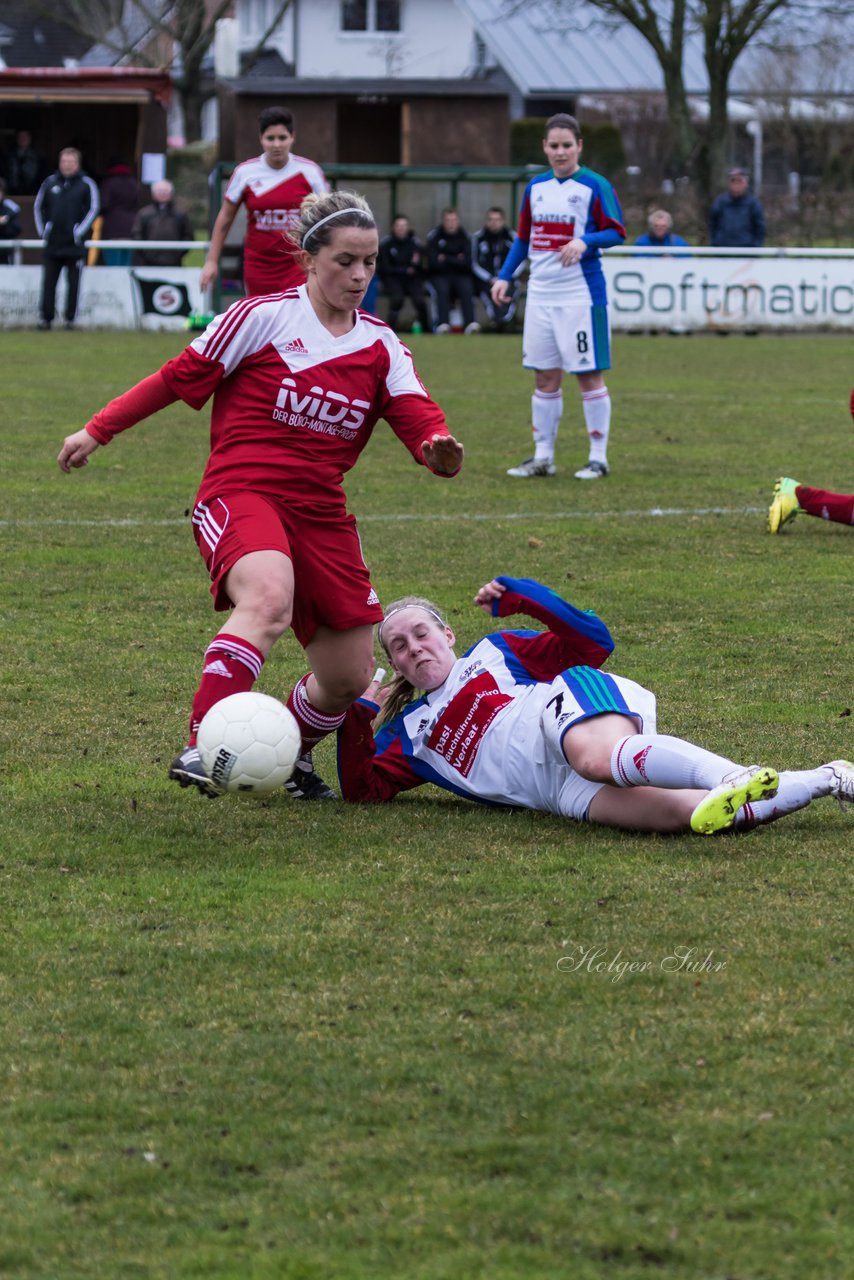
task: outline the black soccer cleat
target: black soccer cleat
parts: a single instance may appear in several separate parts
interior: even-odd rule
[[[208,798],[218,798],[224,791],[206,775],[198,751],[195,747],[187,746],[172,762],[168,774],[169,779],[178,782],[182,788],[193,786]]]
[[[319,800],[334,800],[338,798],[336,794],[313,769],[312,756],[310,750],[299,758],[291,778],[284,785],[285,789],[293,799],[314,801]]]

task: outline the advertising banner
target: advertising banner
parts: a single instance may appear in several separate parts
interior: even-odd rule
[[[850,330],[854,325],[854,251],[851,256],[797,256],[798,250],[764,257],[717,257],[688,249],[670,256],[607,252],[602,258],[608,289],[612,330],[673,332],[761,330]],[[180,267],[100,267],[84,268],[77,324],[82,329],[184,329],[188,315],[207,310],[198,285],[199,269]],[[42,269],[38,266],[0,266],[0,328],[36,327]],[[57,321],[64,313],[64,277],[57,292]]]
[[[198,268],[172,267],[99,267],[83,268],[76,326],[81,329],[152,330],[183,330],[190,313],[204,311]],[[35,327],[38,318],[41,271],[40,266],[1,266],[0,271],[0,329]],[[65,303],[65,277],[63,272],[57,292],[56,325],[61,327]]]
[[[603,254],[603,264],[608,284],[609,309],[613,331],[699,331],[850,329],[854,326],[854,257],[719,257],[691,255],[689,250],[673,257]]]

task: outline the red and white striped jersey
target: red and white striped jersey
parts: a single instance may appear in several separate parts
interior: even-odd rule
[[[225,198],[235,204],[244,203],[247,211],[247,226],[244,250],[244,270],[248,291],[254,295],[277,292],[302,283],[305,277],[296,257],[296,250],[286,236],[298,223],[300,206],[305,196],[313,192],[320,194],[329,191],[329,185],[320,167],[312,161],[292,154],[282,169],[271,168],[263,154],[237,165],[225,190]]]
[[[235,303],[160,372],[171,393],[198,410],[213,395],[210,455],[198,495],[201,502],[239,489],[272,494],[315,510],[341,511],[346,507],[341,478],[357,461],[379,419],[384,418],[418,463],[423,463],[420,445],[435,433],[448,434],[444,416],[426,390],[415,370],[410,352],[387,325],[368,313],[357,312],[353,329],[336,338],[319,322],[303,285],[284,294],[245,299]]]

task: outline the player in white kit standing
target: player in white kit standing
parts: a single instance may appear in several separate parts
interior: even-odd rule
[[[525,189],[519,219],[517,237],[491,291],[496,306],[509,299],[509,281],[527,256],[530,268],[523,332],[523,366],[535,370],[535,389],[531,403],[535,455],[507,471],[510,476],[525,478],[555,475],[554,446],[563,409],[562,384],[564,371],[577,376],[589,443],[588,463],[574,473],[579,480],[597,479],[608,474],[607,450],[612,406],[603,375],[610,366],[610,338],[606,283],[601,264],[601,251],[625,241],[623,217],[616,194],[609,181],[580,164],[583,145],[577,120],[562,112],[547,120],[543,148],[552,170],[533,179]]]

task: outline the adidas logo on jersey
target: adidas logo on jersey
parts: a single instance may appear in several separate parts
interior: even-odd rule
[[[308,354],[308,350],[300,338],[297,337],[286,344],[283,349],[283,354],[291,353]]]
[[[366,605],[379,605],[379,599],[377,594],[374,588],[371,588],[369,595],[366,602]]]
[[[204,668],[203,675],[214,675],[227,678],[233,678],[231,673],[225,663],[220,660],[215,660]]]

